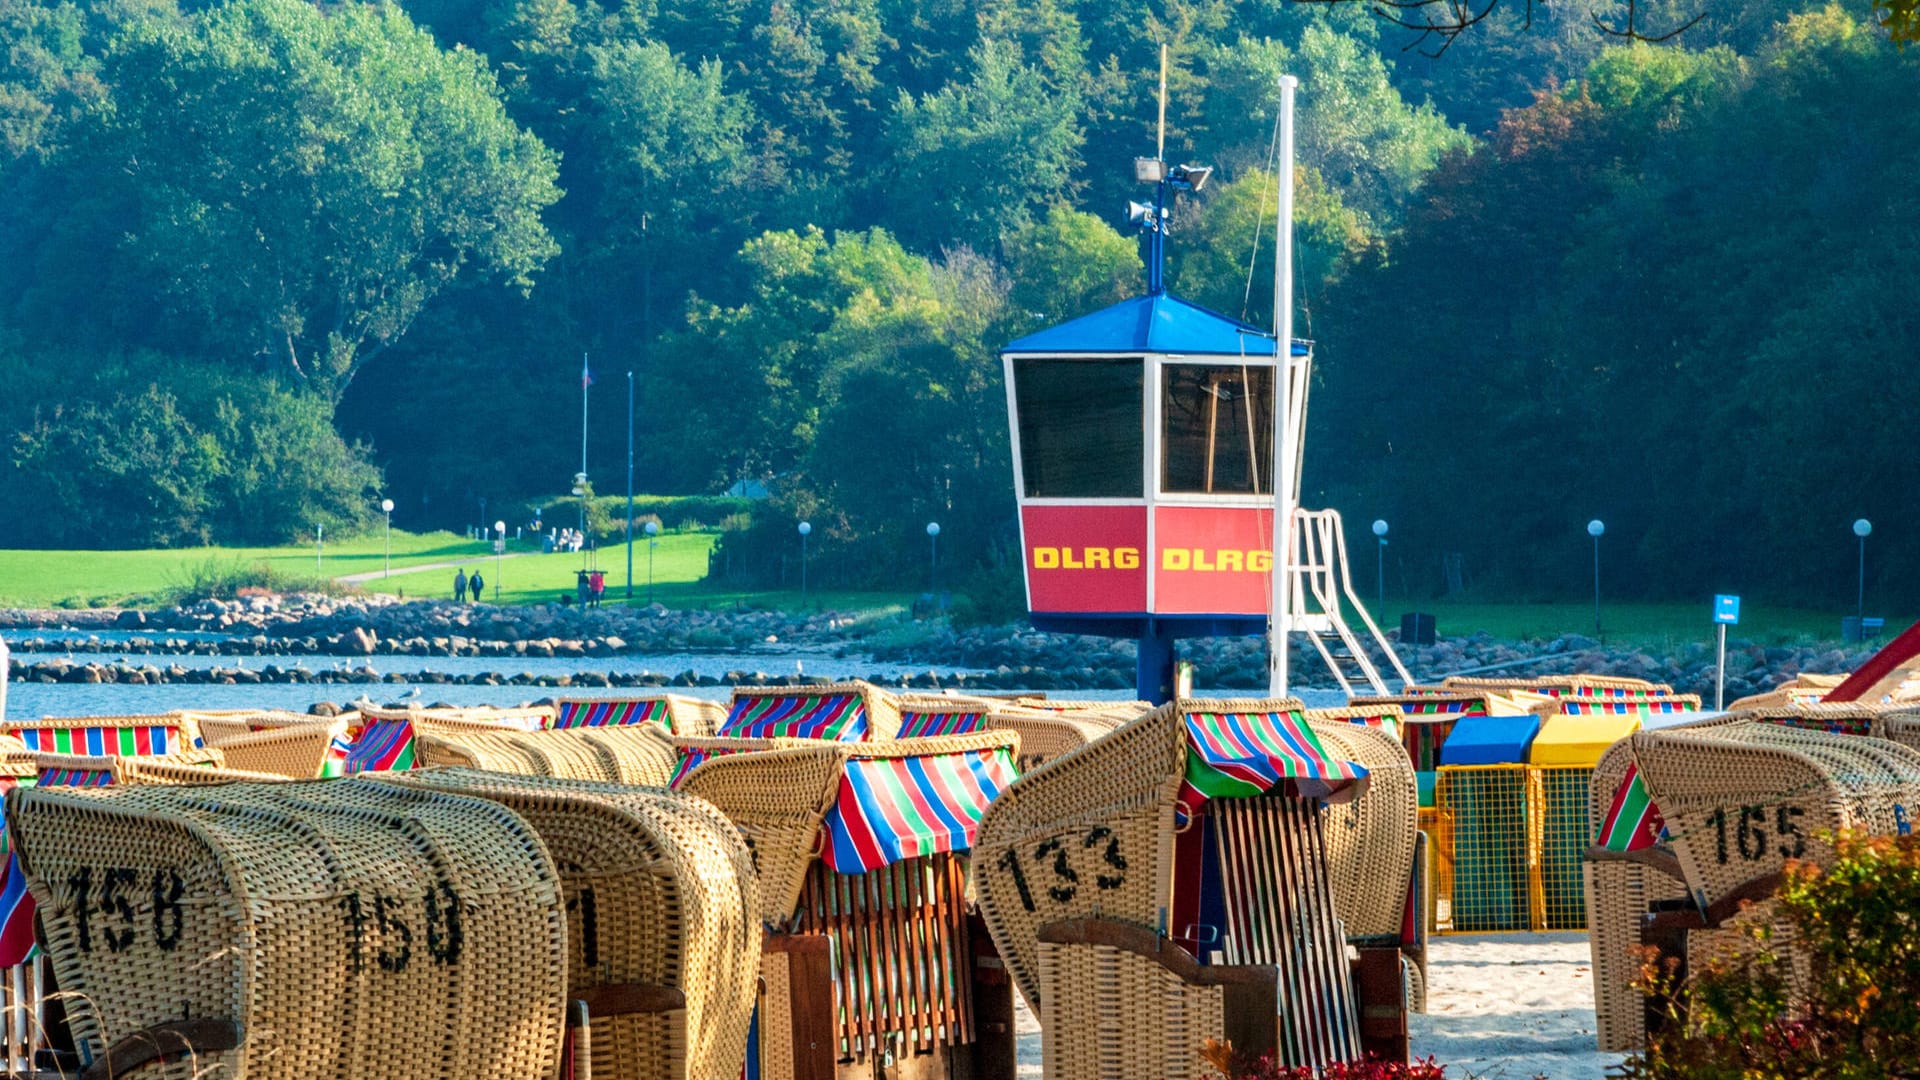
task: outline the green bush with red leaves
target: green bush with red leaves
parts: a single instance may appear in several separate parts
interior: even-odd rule
[[[1789,864],[1772,921],[1747,925],[1742,948],[1679,979],[1676,965],[1647,955],[1638,987],[1663,1004],[1664,1020],[1643,1053],[1628,1059],[1621,1076],[1635,1080],[1848,1080],[1915,1075],[1920,1066],[1920,837],[1869,837],[1846,833],[1834,838],[1837,854],[1828,868]],[[1804,965],[1804,978],[1797,976],[1787,941]],[[1787,931],[1778,937],[1769,923],[1776,921]]]

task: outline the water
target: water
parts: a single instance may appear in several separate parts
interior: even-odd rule
[[[631,656],[572,658],[401,656],[339,657],[152,655],[100,651],[65,653],[13,653],[13,658],[23,664],[65,659],[77,664],[152,666],[165,669],[175,665],[191,670],[244,667],[258,672],[271,665],[286,671],[300,666],[312,671],[372,668],[375,672],[407,675],[430,672],[458,675],[496,674],[569,675],[585,672],[616,674],[658,673],[669,677],[690,671],[699,676],[722,678],[731,671],[761,672],[773,677],[797,674],[895,679],[932,670],[944,677],[960,672],[979,673],[979,668],[881,662],[858,656],[837,657],[828,652],[734,653],[672,653]]]

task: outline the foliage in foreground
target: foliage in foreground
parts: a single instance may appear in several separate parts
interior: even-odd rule
[[[1214,1074],[1236,1080],[1444,1080],[1445,1066],[1438,1065],[1431,1056],[1407,1062],[1374,1059],[1358,1062],[1337,1062],[1319,1071],[1305,1067],[1289,1067],[1278,1064],[1270,1054],[1254,1059],[1234,1051],[1230,1044],[1215,1040],[1203,1042],[1201,1057]]]
[[[1845,833],[1836,838],[1836,857],[1827,869],[1790,864],[1776,904],[1780,934],[1764,923],[1746,929],[1745,949],[1692,973],[1684,983],[1649,958],[1640,988],[1670,1003],[1664,1031],[1651,1037],[1646,1053],[1627,1060],[1622,1075],[1633,1080],[1831,1080],[1910,1075],[1920,1056],[1920,882],[1920,837],[1867,837]],[[1807,966],[1804,981],[1796,976],[1788,941]]]

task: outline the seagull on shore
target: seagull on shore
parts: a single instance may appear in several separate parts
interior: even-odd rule
[[[399,696],[402,700],[418,698],[421,692],[417,686],[410,689],[405,693]]]

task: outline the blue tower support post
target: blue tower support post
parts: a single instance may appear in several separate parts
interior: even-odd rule
[[[1156,705],[1163,704],[1172,699],[1176,676],[1176,652],[1174,639],[1161,628],[1157,621],[1148,619],[1142,629],[1137,648],[1136,689],[1138,698]]]

